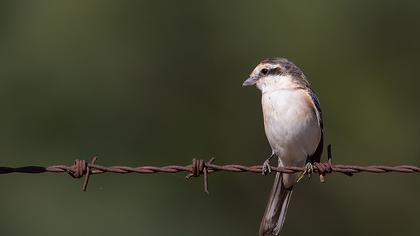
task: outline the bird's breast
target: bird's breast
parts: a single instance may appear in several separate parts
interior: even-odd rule
[[[311,98],[305,90],[301,89],[292,89],[288,90],[280,90],[262,94],[262,104],[264,119],[264,125],[267,138],[274,153],[277,154],[284,165],[304,165],[306,161],[306,157],[314,153],[319,143],[321,136],[321,132],[314,109],[314,106]]]

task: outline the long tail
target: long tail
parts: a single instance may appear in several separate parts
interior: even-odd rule
[[[275,236],[279,235],[284,223],[289,203],[292,193],[292,189],[286,189],[283,184],[282,181],[283,178],[281,173],[277,173],[275,179],[267,206],[260,226],[259,235],[262,236]]]

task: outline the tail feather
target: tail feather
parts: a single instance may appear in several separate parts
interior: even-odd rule
[[[287,210],[290,200],[292,193],[292,189],[285,188],[282,182],[283,176],[281,173],[277,173],[275,179],[274,183],[267,206],[260,226],[259,235],[262,236],[275,236],[279,235],[284,223],[286,216]]]

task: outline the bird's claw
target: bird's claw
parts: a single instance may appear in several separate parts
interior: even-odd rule
[[[270,173],[271,173],[272,170],[270,164],[270,160],[268,159],[265,161],[264,162],[262,166],[262,175],[264,176]]]
[[[313,165],[309,162],[305,165],[305,169],[303,173],[302,171],[302,174],[298,177],[297,182],[298,182],[304,178],[306,176],[308,176],[310,178],[312,173],[314,173],[314,169]]]

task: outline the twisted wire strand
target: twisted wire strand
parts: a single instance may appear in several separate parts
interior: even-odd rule
[[[237,164],[230,164],[220,165],[214,164],[214,158],[210,159],[209,161],[194,159],[191,164],[187,165],[147,166],[139,166],[135,167],[125,166],[105,166],[96,164],[97,157],[93,157],[91,161],[81,160],[75,160],[74,165],[51,165],[46,167],[38,166],[8,167],[0,167],[0,174],[21,173],[33,174],[46,173],[67,173],[74,178],[85,178],[83,185],[82,190],[86,191],[90,176],[96,174],[112,173],[125,174],[133,173],[140,174],[168,173],[189,172],[186,178],[197,177],[204,175],[204,191],[208,193],[208,174],[219,171],[230,172],[245,172],[261,174],[263,170],[263,165],[256,165],[248,166]],[[335,172],[345,174],[350,176],[357,173],[367,172],[368,173],[388,173],[392,172],[405,173],[420,173],[420,167],[412,165],[398,165],[394,166],[380,165],[370,165],[364,166],[354,165],[332,164],[330,160],[328,162],[318,163],[313,163],[312,172],[319,174],[321,183],[325,181],[325,175]],[[272,166],[271,169],[274,172],[289,173],[295,173],[304,172],[308,169],[305,167],[282,167]]]

